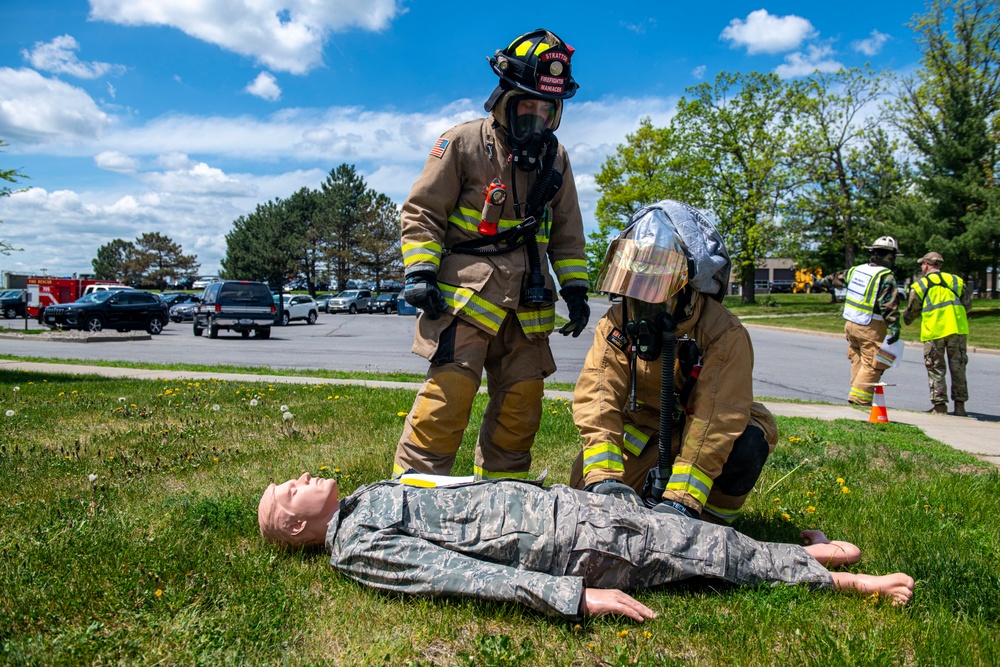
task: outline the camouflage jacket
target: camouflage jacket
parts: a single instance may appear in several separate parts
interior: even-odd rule
[[[654,586],[695,576],[709,576],[740,584],[781,581],[788,583],[806,582],[831,587],[831,575],[799,546],[757,542],[728,528],[653,512],[618,499],[556,485],[546,488],[518,480],[492,480],[439,488],[409,486],[390,481],[368,485],[343,500],[325,538],[332,565],[348,577],[375,588],[402,593],[469,596],[487,600],[520,603],[547,614],[578,619],[584,587],[632,589]]]

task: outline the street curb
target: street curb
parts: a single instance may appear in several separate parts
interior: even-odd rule
[[[767,330],[772,330],[834,338],[844,339],[844,333],[839,333],[816,331],[791,327],[785,327],[756,324],[752,322],[747,322],[741,319],[741,323],[746,327]],[[1000,350],[989,348],[967,347],[967,353],[983,354],[1000,355]],[[923,349],[923,342],[903,341],[906,347],[918,349]]]
[[[124,342],[143,340],[151,340],[152,335],[148,334],[140,334],[130,335],[126,334],[114,335],[102,335],[64,336],[41,334],[35,334],[31,335],[0,333],[0,339],[29,340],[52,342],[79,343]]]

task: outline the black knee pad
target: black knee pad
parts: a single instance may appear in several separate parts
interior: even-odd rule
[[[735,442],[731,453],[720,474],[715,480],[714,487],[727,495],[737,497],[745,495],[751,490],[758,479],[769,454],[769,446],[762,429],[751,424]]]

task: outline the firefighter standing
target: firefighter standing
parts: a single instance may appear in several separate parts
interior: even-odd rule
[[[871,252],[870,262],[848,269],[845,282],[847,291],[843,313],[845,324],[845,335],[849,344],[848,358],[851,362],[851,388],[847,402],[868,407],[872,404],[874,385],[880,382],[882,374],[889,366],[877,360],[876,355],[884,342],[891,344],[899,340],[900,332],[898,283],[892,271],[899,249],[896,239],[890,236],[883,236],[865,248]]]
[[[966,378],[967,352],[966,341],[969,330],[966,310],[971,306],[971,296],[960,277],[940,271],[944,259],[938,252],[929,252],[919,260],[923,276],[911,285],[908,303],[903,320],[908,326],[918,315],[922,318],[920,339],[924,342],[924,360],[928,375],[932,407],[928,412],[946,415],[948,398],[947,377],[949,367],[952,381],[951,394],[957,416],[967,416],[965,404],[968,399],[968,388]]]
[[[569,310],[570,321],[559,333],[579,335],[589,318],[583,224],[568,155],[553,134],[561,118],[563,100],[573,97],[578,87],[571,74],[572,49],[551,32],[539,29],[521,36],[489,60],[500,81],[484,106],[490,117],[460,124],[440,136],[402,209],[402,244],[406,281],[404,300],[424,310],[418,317],[413,350],[432,363],[410,412],[394,458],[394,476],[409,469],[434,474],[450,473],[485,367],[490,398],[480,429],[474,467],[476,478],[526,477],[531,463],[530,449],[541,418],[544,378],[556,370],[548,341],[555,315],[550,260]]]
[[[598,291],[624,296],[597,324],[593,346],[589,352],[574,393],[574,418],[583,438],[583,452],[574,465],[571,484],[578,488],[628,498],[665,511],[725,524],[735,519],[778,438],[774,419],[762,404],[753,402],[753,351],[749,334],[736,317],[720,303],[728,285],[731,264],[719,234],[699,211],[668,199],[638,212],[621,236],[609,246]],[[662,468],[658,492],[652,476],[647,484],[647,472]],[[663,383],[664,363],[673,368],[672,382]],[[669,429],[670,434],[668,448],[661,448],[661,435]],[[676,326],[664,339],[664,329]]]

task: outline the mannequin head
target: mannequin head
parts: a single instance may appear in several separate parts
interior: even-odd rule
[[[324,543],[328,525],[339,507],[337,482],[331,479],[314,478],[307,472],[301,476],[278,485],[270,484],[261,498],[258,509],[258,518],[261,535],[267,540],[296,546],[319,545]]]

